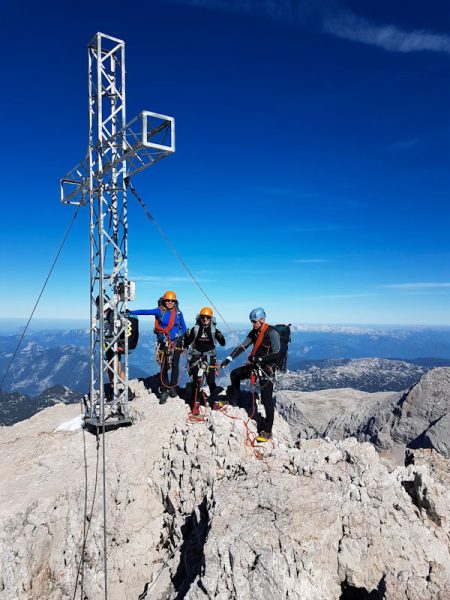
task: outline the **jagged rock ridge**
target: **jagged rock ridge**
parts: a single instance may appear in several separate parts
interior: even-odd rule
[[[306,440],[292,448],[287,424],[278,417],[275,424],[276,443],[263,460],[257,460],[244,445],[243,410],[232,409],[232,418],[213,412],[204,424],[187,423],[187,407],[180,399],[161,406],[142,384],[136,384],[137,399],[133,402],[134,426],[109,433],[106,438],[107,476],[107,528],[110,599],[220,599],[279,598],[320,600],[345,598],[347,593],[363,594],[378,590],[387,600],[405,598],[420,600],[450,597],[449,505],[448,461],[433,453],[428,463],[421,454],[409,457],[410,466],[388,469],[371,445],[349,439],[342,441]],[[86,444],[89,488],[87,506],[91,507],[96,461],[96,439],[80,431],[55,433],[56,426],[75,415],[76,407],[58,405],[14,426],[0,430],[4,459],[0,508],[0,596],[1,600],[72,599],[83,529],[84,482],[83,438]],[[101,498],[98,489],[91,521],[84,564],[84,593],[87,600],[103,597]]]
[[[277,399],[280,412],[289,422],[294,436],[313,437],[319,435],[327,436],[333,439],[343,439],[349,436],[354,436],[361,441],[369,441],[381,449],[387,449],[396,444],[406,445],[413,448],[434,448],[446,457],[450,457],[450,368],[436,368],[424,375],[421,380],[410,389],[403,392],[376,393],[372,394],[345,389],[327,390],[309,393],[289,392],[279,393]]]

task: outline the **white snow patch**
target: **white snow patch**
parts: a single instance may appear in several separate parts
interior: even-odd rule
[[[53,432],[69,432],[76,431],[83,428],[84,423],[81,415],[79,415],[74,418],[59,425]]]

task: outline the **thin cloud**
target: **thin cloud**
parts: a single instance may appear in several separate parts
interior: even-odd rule
[[[273,196],[286,196],[293,197],[306,200],[315,200],[323,198],[322,194],[318,192],[307,192],[279,186],[262,185],[258,186],[253,186],[250,188],[252,192]]]
[[[203,8],[220,10],[226,12],[233,12],[267,18],[288,23],[295,23],[321,30],[326,33],[342,39],[376,46],[388,51],[405,53],[423,51],[440,52],[450,54],[450,36],[421,29],[408,31],[391,24],[380,25],[356,14],[341,3],[333,0],[276,0],[165,0],[169,2]]]
[[[168,284],[175,283],[181,283],[192,282],[192,279],[189,277],[178,276],[174,277],[170,276],[161,276],[139,275],[130,275],[130,279],[134,281],[148,283]],[[202,279],[196,278],[200,281],[205,282],[209,282],[213,280],[207,279]]]
[[[319,295],[305,296],[309,299],[341,299],[362,298],[367,298],[375,296],[379,294],[371,293],[348,293],[346,294],[323,294]]]
[[[299,264],[315,264],[326,263],[331,262],[331,260],[327,258],[310,258],[306,259],[296,259],[292,260],[292,263]]]
[[[414,148],[419,145],[420,141],[419,138],[411,138],[409,139],[401,140],[393,143],[387,146],[387,150],[389,151],[406,150],[413,148]]]
[[[254,186],[251,190],[255,192],[269,195],[286,196],[298,196],[298,194],[295,190],[287,188],[282,187],[270,186]]]
[[[390,289],[417,290],[450,288],[450,282],[412,282],[410,283],[384,284],[377,287],[380,287]]]
[[[450,35],[432,33],[425,30],[406,31],[394,25],[377,25],[365,18],[359,16],[349,10],[341,8],[323,16],[323,30],[328,33],[340,38],[380,47],[388,51],[405,53],[423,51],[450,53]]]
[[[335,224],[323,225],[320,224],[316,225],[309,225],[289,228],[291,229],[288,230],[292,232],[305,233],[328,232],[335,231],[354,229],[354,227],[347,226]]]
[[[216,9],[227,12],[237,12],[244,14],[259,16],[264,16],[273,19],[284,21],[304,21],[314,10],[314,4],[317,4],[317,0],[303,0],[301,3],[296,0],[279,0],[275,1],[271,0],[168,0],[170,1],[202,8],[212,9]]]

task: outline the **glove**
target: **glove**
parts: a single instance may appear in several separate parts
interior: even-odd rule
[[[232,360],[233,359],[229,356],[228,355],[220,364],[220,368],[223,368],[227,366]]]

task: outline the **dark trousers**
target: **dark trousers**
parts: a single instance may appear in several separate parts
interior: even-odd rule
[[[192,401],[198,394],[199,388],[198,375],[201,359],[200,357],[195,357],[190,360],[189,367],[189,372],[192,377],[192,394],[193,392]],[[208,369],[206,375],[206,382],[210,390],[211,398],[217,386],[215,381],[216,377],[216,372],[215,368],[213,369]],[[208,365],[216,365],[216,355],[211,357],[205,357]],[[197,400],[201,400],[197,396]]]
[[[178,340],[174,348],[169,352],[164,342],[160,342],[159,347],[159,351],[161,352],[162,360],[162,375],[161,373],[162,385],[165,387],[173,387],[178,384],[179,372],[179,364],[182,351],[182,344],[181,340]],[[171,369],[170,376],[170,380],[169,377],[169,368]]]
[[[265,366],[262,374],[258,375],[260,390],[260,397],[266,413],[266,417],[259,427],[260,431],[271,433],[274,419],[274,411],[275,403],[273,397],[273,382],[267,377],[272,375],[272,370],[270,366]],[[240,383],[242,380],[250,378],[252,369],[249,365],[246,365],[233,370],[230,375],[232,400],[236,401],[239,399],[240,391]]]

